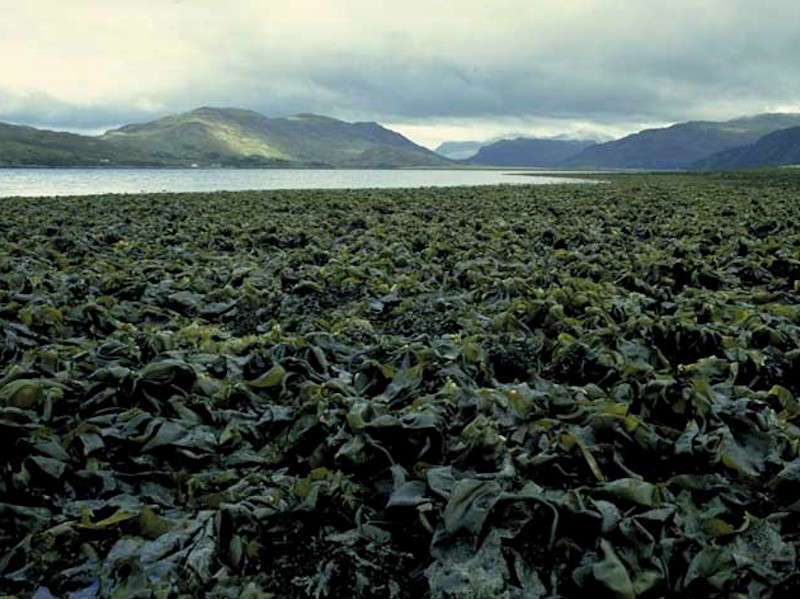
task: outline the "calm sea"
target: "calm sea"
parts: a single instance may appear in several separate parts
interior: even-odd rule
[[[21,169],[0,169],[0,197],[23,196],[29,197],[118,193],[229,191],[240,190],[381,188],[395,188],[453,186],[470,186],[504,184],[548,184],[581,182],[576,180],[554,176],[527,177],[508,172],[487,170],[334,170],[282,169],[248,170],[196,169]]]

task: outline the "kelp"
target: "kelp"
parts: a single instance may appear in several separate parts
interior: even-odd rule
[[[600,185],[390,190],[261,192],[2,200],[0,213],[0,589],[11,596],[61,599],[206,597],[248,599],[275,597],[433,597],[442,599],[568,597],[786,597],[800,591],[800,426],[800,175],[776,172],[718,176],[617,176]]]

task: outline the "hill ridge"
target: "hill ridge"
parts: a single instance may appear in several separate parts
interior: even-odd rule
[[[629,168],[670,170],[692,168],[693,164],[720,152],[752,143],[767,134],[793,126],[800,126],[800,113],[765,113],[740,117],[724,121],[691,121],[673,124],[667,127],[646,129],[619,139],[590,147],[562,163],[563,167],[604,168]]]
[[[98,136],[88,136],[7,124],[0,128],[0,166],[146,166],[309,167],[394,168],[448,165],[449,161],[416,144],[399,133],[374,122],[351,123],[326,116],[306,113],[281,117],[269,117],[254,111],[232,107],[202,106],[192,110],[141,123],[132,123],[111,129]]]
[[[708,158],[694,163],[693,168],[699,170],[729,170],[775,166],[784,166],[800,164],[800,126],[779,130],[764,136],[752,144],[741,146],[715,154]]]

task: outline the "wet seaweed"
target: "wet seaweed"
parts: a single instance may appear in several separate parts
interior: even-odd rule
[[[521,186],[412,190],[264,192],[2,200],[0,218],[0,590],[23,597],[91,599],[98,597],[413,597],[458,598],[603,597],[785,597],[800,589],[798,575],[800,463],[800,176],[790,172],[716,176],[625,176],[597,186]]]

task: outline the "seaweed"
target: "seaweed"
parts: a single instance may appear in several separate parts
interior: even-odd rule
[[[433,597],[438,598],[607,597],[783,597],[798,591],[800,452],[800,175],[777,173],[610,176],[605,184],[404,190],[258,192],[2,200],[0,212],[0,590],[19,597],[92,599],[102,597]]]

